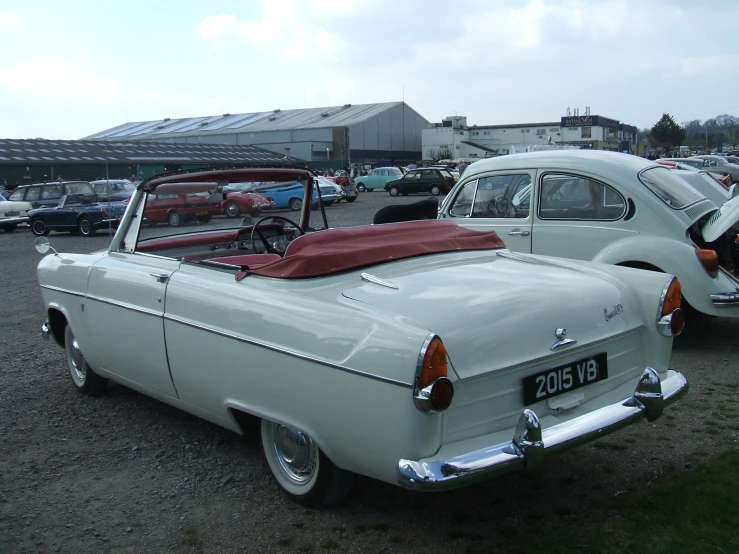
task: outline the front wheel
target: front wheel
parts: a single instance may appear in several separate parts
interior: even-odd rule
[[[353,483],[354,475],[335,466],[308,435],[290,427],[262,419],[261,426],[261,437],[264,454],[273,476],[285,494],[292,500],[304,506],[317,507],[325,507],[340,501],[349,491]]]
[[[230,201],[226,204],[224,212],[226,216],[230,218],[235,218],[241,216],[241,211],[239,205],[234,201]]]
[[[431,187],[430,190],[431,195],[436,196],[440,195],[441,191],[439,186],[435,185]]]
[[[39,219],[36,219],[31,221],[31,227],[32,233],[36,236],[45,236],[49,234],[49,230],[44,223],[44,222]]]
[[[298,198],[291,198],[289,202],[289,206],[291,210],[296,211],[297,211],[301,210],[303,203],[302,199]]]
[[[168,221],[169,225],[174,227],[178,227],[182,225],[182,218],[179,213],[175,210],[172,210],[168,215]]]
[[[388,191],[391,196],[397,196],[399,193],[399,191],[396,186],[395,188],[393,185]]]
[[[96,233],[93,225],[90,219],[86,216],[82,216],[78,221],[77,232],[81,235],[87,237],[92,236]]]
[[[366,190],[365,186],[363,183],[359,183],[356,187],[359,192],[365,192]]]
[[[103,393],[107,386],[107,379],[99,376],[88,366],[81,351],[72,331],[71,326],[67,325],[65,329],[64,340],[66,356],[71,377],[75,385],[80,392],[87,395],[95,396]]]

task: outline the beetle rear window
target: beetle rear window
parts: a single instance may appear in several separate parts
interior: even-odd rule
[[[682,179],[675,175],[667,167],[655,167],[641,171],[638,176],[641,182],[667,205],[673,209],[681,209],[702,200],[704,196]]]

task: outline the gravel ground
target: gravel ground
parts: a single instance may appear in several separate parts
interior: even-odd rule
[[[542,472],[514,474],[450,493],[421,494],[362,478],[345,502],[328,511],[307,510],[288,501],[272,481],[255,434],[244,438],[113,383],[104,397],[86,398],[74,390],[61,349],[38,336],[45,315],[34,269],[40,257],[33,248],[33,236],[27,228],[0,234],[0,333],[3,338],[0,354],[0,552],[305,552],[502,552],[517,536],[534,533],[544,537],[549,527],[608,503],[613,497],[668,480],[678,472],[691,470],[710,454],[736,445],[739,438],[739,374],[734,356],[739,321],[694,317],[688,321],[688,330],[675,346],[671,366],[684,372],[692,382],[690,394],[655,423],[644,422],[589,445],[549,458]],[[379,206],[413,201],[376,192],[362,194],[356,202],[326,208],[333,227],[368,223]],[[107,247],[108,237],[83,238],[52,233],[49,240],[61,252],[87,252]]]

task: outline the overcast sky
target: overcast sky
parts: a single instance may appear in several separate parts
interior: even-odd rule
[[[653,125],[665,111],[679,122],[739,113],[739,55],[735,53],[739,2],[709,3],[695,0],[212,0],[208,1],[4,0],[0,4],[0,138],[80,138],[129,121],[393,101],[403,100],[431,122],[453,114],[466,115],[470,125],[557,121],[571,106],[642,127]]]

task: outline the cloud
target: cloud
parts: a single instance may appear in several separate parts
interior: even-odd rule
[[[22,20],[19,16],[6,15],[0,14],[0,27],[7,27],[20,24]]]

